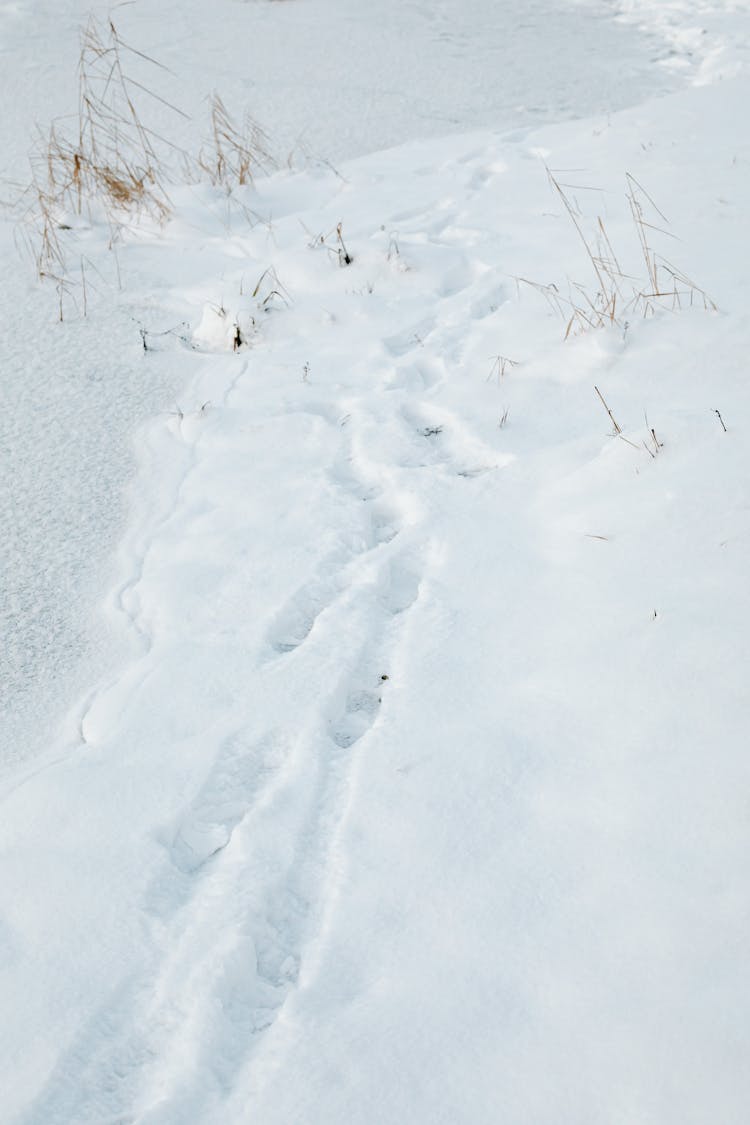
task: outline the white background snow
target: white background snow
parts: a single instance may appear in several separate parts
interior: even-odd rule
[[[122,36],[170,69],[147,78],[191,120],[151,103],[154,125],[193,149],[205,135],[209,91],[260,119],[286,167],[227,198],[207,185],[173,185],[171,221],[129,223],[115,256],[96,216],[66,236],[95,268],[86,317],[36,280],[11,215],[1,224],[0,531],[2,535],[0,811],[0,1120],[9,1122],[518,1123],[738,1123],[747,1120],[748,900],[747,613],[747,215],[749,148],[744,124],[747,3],[334,3],[324,0],[181,2],[115,8]],[[0,4],[5,180],[22,182],[35,124],[75,110],[78,32],[89,5]],[[562,181],[586,232],[600,215],[626,275],[644,273],[624,186],[629,172],[660,208],[653,244],[695,282],[691,300],[656,300],[652,317],[625,310],[610,327],[565,337],[566,321],[532,285],[597,288],[588,259],[544,165]],[[335,232],[339,223],[353,262],[340,267]],[[231,352],[235,322],[246,343]]]

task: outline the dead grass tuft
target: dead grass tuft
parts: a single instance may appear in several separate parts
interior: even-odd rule
[[[218,94],[211,96],[211,133],[196,159],[146,124],[153,101],[184,119],[188,116],[149,87],[140,77],[151,69],[166,70],[159,62],[124,41],[112,19],[102,23],[92,17],[81,34],[78,68],[78,111],[68,119],[56,119],[47,132],[40,132],[30,158],[32,176],[30,186],[15,185],[18,196],[12,206],[19,218],[22,236],[33,257],[39,278],[53,278],[61,292],[68,293],[72,283],[67,277],[65,232],[75,226],[77,217],[106,221],[113,233],[109,244],[114,247],[120,230],[144,215],[162,225],[173,211],[167,186],[175,180],[174,169],[181,166],[190,181],[205,178],[231,195],[234,188],[252,184],[255,175],[273,168],[267,137],[248,114],[238,127]],[[256,218],[240,203],[249,222]]]
[[[651,240],[654,233],[671,238],[675,237],[667,228],[668,220],[644,188],[630,173],[626,174],[626,197],[645,272],[645,277],[630,276],[623,269],[610,239],[603,218],[597,216],[592,233],[587,233],[583,214],[572,194],[576,185],[563,184],[548,167],[547,174],[550,185],[575,229],[593,276],[593,284],[567,280],[567,293],[554,284],[542,284],[523,278],[516,278],[517,283],[529,285],[542,295],[550,306],[565,322],[565,338],[590,330],[615,325],[626,331],[631,316],[651,317],[659,310],[677,311],[685,307],[697,306],[715,311],[717,306],[707,293],[684,272],[655,250]]]
[[[138,103],[138,97],[155,99],[182,116],[186,116],[129,74],[125,63],[139,59],[154,67],[165,69],[153,59],[128,45],[120,36],[112,20],[102,25],[92,17],[82,32],[78,69],[79,77],[78,113],[68,121],[58,119],[38,139],[30,158],[33,182],[21,195],[20,207],[39,276],[65,276],[65,257],[61,233],[71,228],[70,216],[94,215],[99,210],[114,229],[135,215],[146,214],[161,223],[169,216],[172,207],[166,188],[167,177],[164,163],[157,151],[175,150],[175,146],[145,125]]]
[[[249,114],[245,114],[241,126],[237,126],[218,93],[214,92],[210,100],[211,139],[201,150],[196,162],[200,172],[205,173],[212,185],[223,188],[229,193],[236,187],[251,185],[256,174],[269,172],[275,166],[270,151],[270,142],[263,130]]]

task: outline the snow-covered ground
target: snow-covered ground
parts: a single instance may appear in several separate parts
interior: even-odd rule
[[[523,6],[510,95],[492,66],[491,7],[478,3],[461,42],[453,6],[384,5],[392,24],[355,4],[328,49],[351,64],[354,43],[385,43],[385,52],[360,50],[363,69],[386,57],[403,84],[403,42],[430,27],[415,58],[432,117],[418,120],[400,108],[384,135],[385,84],[375,85],[377,113],[313,139],[335,163],[276,173],[227,199],[210,186],[174,187],[172,221],[131,225],[117,253],[123,291],[111,291],[107,230],[93,220],[66,236],[102,274],[87,317],[52,325],[51,301],[16,269],[17,313],[8,295],[4,321],[11,370],[35,373],[44,408],[24,432],[32,445],[5,479],[14,505],[6,526],[26,553],[61,562],[39,584],[9,555],[22,596],[15,699],[0,788],[0,963],[2,1119],[14,1122],[515,1123],[738,1123],[746,1121],[748,856],[745,572],[750,525],[745,452],[749,147],[743,122],[748,5],[631,3]],[[148,49],[177,69],[181,42],[202,74],[241,74],[236,15],[197,29],[184,5],[182,23],[152,11]],[[267,31],[306,21],[311,56],[320,68],[323,4],[226,4]],[[623,274],[608,327],[580,332],[607,267],[589,259],[599,218]],[[471,93],[449,123],[450,84],[419,68],[445,49],[465,78],[473,43],[494,94]],[[35,754],[18,738],[39,707],[70,706],[60,733]],[[653,297],[638,241],[639,229],[681,279]],[[367,71],[341,68],[320,82],[325,111]],[[68,640],[81,627],[79,671],[54,693]],[[601,46],[599,80],[570,92],[594,42]],[[59,641],[33,634],[34,600],[59,621]],[[125,527],[122,515],[130,428],[150,414],[138,432]],[[542,107],[543,127],[499,110],[519,101]],[[407,138],[409,144],[346,161],[341,156]],[[307,72],[296,119],[315,111]],[[98,618],[86,609],[105,581],[110,591]],[[35,487],[34,461],[60,489]]]
[[[503,130],[623,107],[644,95],[674,89],[681,78],[651,60],[668,61],[670,46],[664,36],[614,22],[608,5],[593,4],[583,38],[580,14],[566,4],[444,0],[437,4],[324,0],[297,2],[164,0],[157,5],[129,4],[112,9],[122,36],[170,68],[171,74],[145,67],[144,80],[190,117],[180,118],[152,99],[146,101],[149,123],[192,150],[208,126],[207,97],[215,88],[240,115],[247,106],[265,126],[279,159],[337,161],[413,139],[487,126]],[[60,329],[54,322],[54,296],[40,301],[30,265],[17,259],[13,222],[0,222],[0,252],[8,265],[0,278],[0,319],[5,360],[0,388],[0,442],[4,469],[0,486],[0,534],[3,581],[0,600],[2,696],[0,700],[0,762],[30,757],[52,739],[64,708],[105,667],[114,667],[124,654],[121,636],[95,610],[114,577],[109,563],[124,525],[123,488],[133,471],[132,434],[137,425],[160,411],[173,409],[185,378],[184,361],[152,370],[137,361],[137,321],[162,324],[163,309],[152,307],[148,277],[139,285],[128,282],[125,301],[99,310],[96,328],[82,322]],[[27,157],[35,131],[76,108],[79,35],[91,9],[101,19],[110,9],[90,0],[18,2],[0,5],[0,97],[5,108],[0,171],[13,181],[28,178]]]

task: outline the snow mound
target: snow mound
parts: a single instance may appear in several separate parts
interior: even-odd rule
[[[192,337],[194,344],[202,350],[213,352],[225,352],[238,351],[249,337],[250,329],[248,324],[240,325],[241,317],[237,314],[232,314],[220,305],[206,304],[199,323],[193,332]]]

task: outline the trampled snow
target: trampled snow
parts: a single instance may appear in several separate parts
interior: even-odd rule
[[[144,95],[150,126],[193,151],[208,131],[208,95],[216,88],[237,116],[249,109],[269,131],[270,145],[283,161],[336,161],[413,139],[487,126],[509,131],[537,122],[610,110],[676,87],[681,78],[651,59],[666,59],[671,44],[664,37],[613,23],[608,5],[593,4],[584,43],[580,15],[566,4],[443,0],[439,5],[329,0],[287,2],[220,0],[213,4],[169,0],[156,5],[126,4],[112,10],[122,36],[170,71],[143,64],[137,77],[187,117]],[[87,324],[57,330],[54,295],[40,302],[30,265],[18,263],[0,281],[6,364],[0,390],[0,438],[5,470],[0,487],[0,527],[5,544],[0,614],[3,635],[0,758],[14,760],[31,756],[52,739],[67,702],[126,654],[121,637],[94,610],[113,578],[110,561],[124,523],[123,488],[132,472],[132,431],[148,417],[173,408],[186,375],[183,363],[160,366],[157,376],[132,360],[129,349],[142,323],[171,327],[151,301],[148,282],[128,285],[126,301],[108,306],[108,321],[91,346]],[[25,183],[32,138],[55,118],[65,123],[76,107],[80,32],[91,10],[104,19],[110,8],[84,0],[61,5],[45,1],[0,6],[0,94],[6,110],[1,168],[10,180]],[[0,224],[3,260],[17,263],[14,226]],[[9,184],[1,197],[15,198],[18,188]],[[112,261],[106,263],[107,283],[112,284]],[[101,282],[90,273],[89,288]]]
[[[27,345],[32,370],[71,381],[46,404],[35,439],[93,477],[92,447],[111,501],[82,523],[103,533],[98,555],[79,549],[64,637],[109,573],[110,592],[88,639],[61,733],[33,756],[9,742],[2,778],[0,948],[2,1119],[14,1122],[552,1123],[745,1121],[748,998],[746,668],[747,455],[744,449],[748,145],[743,126],[745,5],[657,6],[611,5],[629,35],[642,23],[676,52],[652,64],[655,91],[684,71],[688,89],[579,121],[435,136],[339,163],[276,173],[227,198],[205,184],[173,188],[170,223],[131,225],[117,251],[122,292],[115,292],[106,230],[95,218],[67,236],[101,273],[86,319],[69,318]],[[612,308],[608,327],[579,331],[598,308],[596,274],[575,225],[594,243],[598,215],[633,305]],[[651,295],[626,190],[626,173],[654,249],[673,265],[673,290]],[[76,555],[74,530],[54,531],[54,493],[34,501],[31,475],[15,491]],[[605,27],[602,7],[578,3],[554,14],[581,29],[570,45]],[[270,26],[311,10],[292,2],[252,6]],[[120,488],[130,457],[123,434],[150,414],[137,433],[124,530]],[[51,320],[49,297],[24,280],[23,308]],[[78,361],[102,404],[79,404]],[[71,476],[59,490],[77,513],[84,484]],[[87,432],[111,408],[116,442]],[[7,332],[20,368],[24,320]],[[52,402],[70,425],[61,442]],[[467,108],[461,126],[489,124]],[[38,673],[21,687],[32,706]]]

